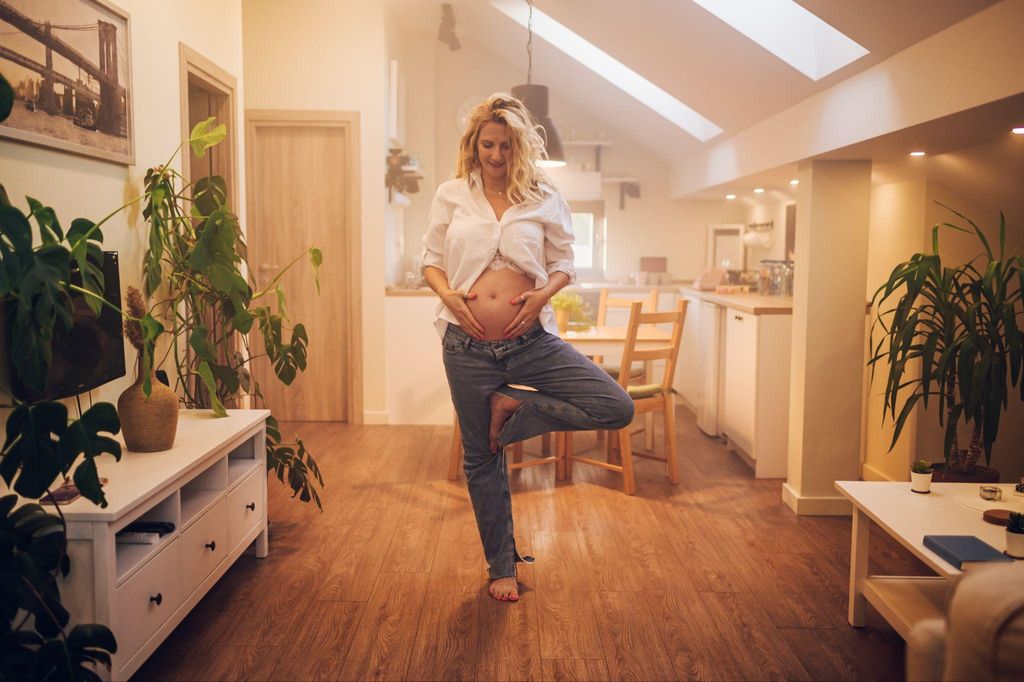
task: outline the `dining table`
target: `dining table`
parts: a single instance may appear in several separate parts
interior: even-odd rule
[[[615,358],[621,358],[626,341],[627,327],[603,326],[592,326],[585,329],[570,329],[558,335],[581,353],[588,356],[603,356]],[[638,328],[635,349],[642,349],[663,347],[672,341],[671,333],[652,325],[642,325]],[[644,432],[645,449],[652,450],[654,445],[653,422],[653,413],[647,413],[645,417]],[[645,383],[655,383],[654,372],[654,361],[645,361]]]

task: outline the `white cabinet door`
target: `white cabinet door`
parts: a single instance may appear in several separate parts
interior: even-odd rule
[[[720,426],[725,435],[749,456],[756,457],[754,449],[758,334],[758,316],[726,308],[723,402],[723,412]]]

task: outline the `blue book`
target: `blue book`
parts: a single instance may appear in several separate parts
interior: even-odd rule
[[[1010,562],[1014,560],[975,536],[963,535],[925,535],[923,539],[924,546],[931,550],[958,569],[966,562],[985,561]]]

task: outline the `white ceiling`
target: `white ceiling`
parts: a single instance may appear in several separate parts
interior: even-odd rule
[[[537,7],[722,127],[727,137],[859,72],[989,6],[995,0],[798,0],[803,6],[869,50],[870,54],[815,83],[689,0],[536,0]],[[552,118],[558,123],[558,101],[563,98],[609,128],[612,138],[639,144],[668,164],[722,138],[702,144],[552,46],[535,37],[533,55],[533,80],[552,88]],[[504,61],[526,70],[526,30],[491,7],[487,0],[452,0],[459,40],[479,43]],[[388,0],[389,13],[402,28],[436,34],[442,3],[431,0]]]
[[[1024,93],[898,131],[824,154],[817,158],[827,160],[869,159],[873,161],[872,178],[875,184],[926,178],[972,198],[978,204],[994,212],[1003,210],[1014,225],[1024,224],[1024,135],[1014,135],[1010,129],[1024,124]],[[796,163],[788,165],[694,193],[690,198],[721,199],[728,193],[735,193],[738,201],[796,200],[796,189],[787,183],[798,174]],[[926,151],[926,157],[912,158],[908,153],[917,150]],[[751,192],[757,186],[766,188],[766,194],[758,197]]]

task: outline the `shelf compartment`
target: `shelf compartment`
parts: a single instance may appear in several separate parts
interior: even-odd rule
[[[181,488],[181,527],[185,528],[193,521],[214,504],[227,488],[228,480],[228,459],[223,456]]]
[[[175,525],[175,531],[163,536],[154,544],[118,544],[115,537],[116,584],[119,585],[135,573],[137,569],[146,563],[150,557],[162,550],[177,536],[180,529],[179,493],[175,491],[141,515],[131,521],[154,521],[169,522]]]

